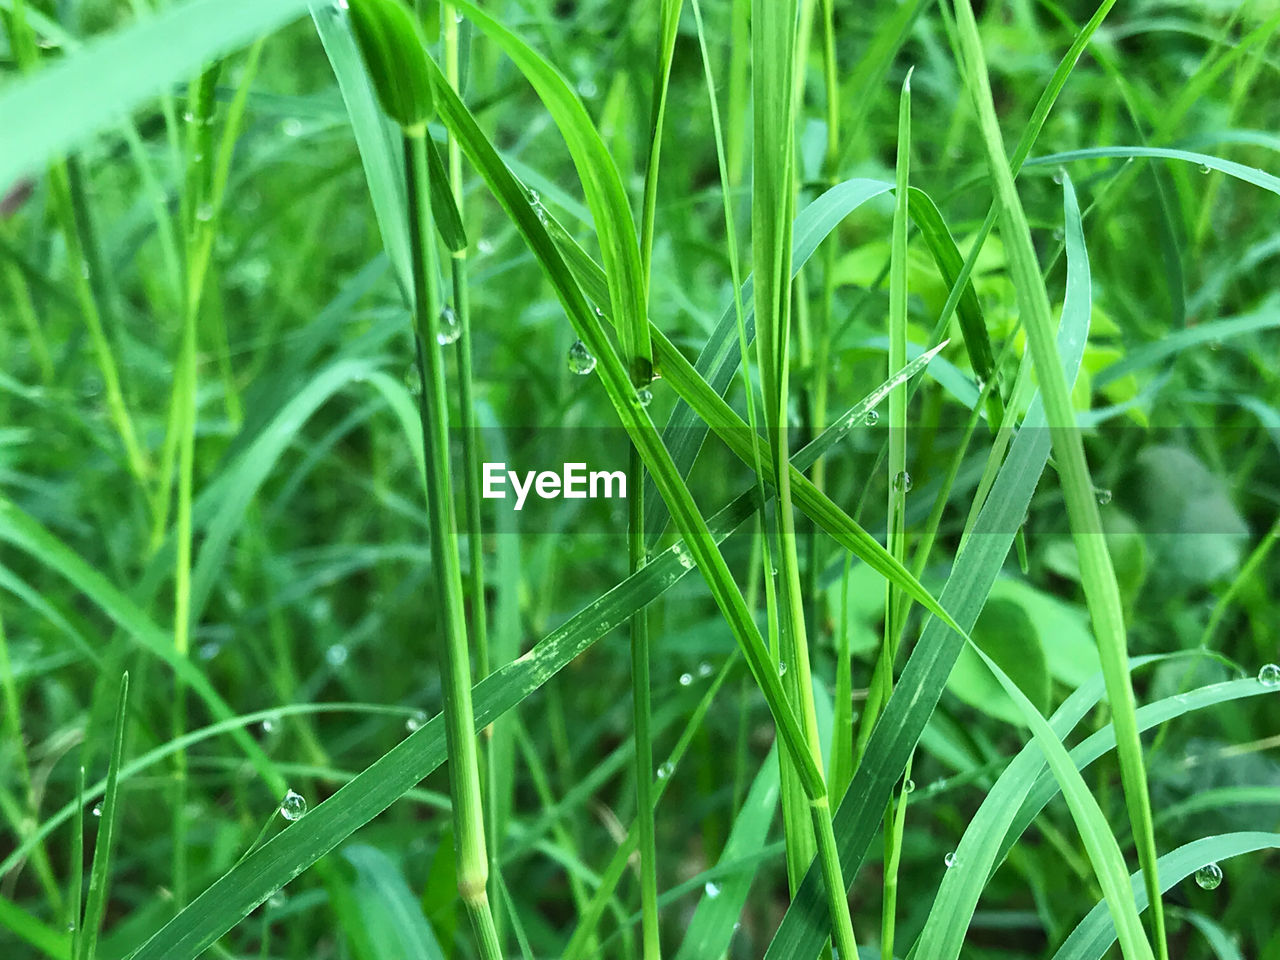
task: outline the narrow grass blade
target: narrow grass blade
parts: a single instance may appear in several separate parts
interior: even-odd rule
[[[1205,865],[1260,851],[1280,849],[1280,834],[1263,832],[1239,832],[1208,837],[1190,842],[1161,857],[1158,862],[1159,874],[1162,878],[1162,892],[1166,892],[1176,884],[1184,881]],[[1118,937],[1104,903],[1098,903],[1053,956],[1051,960],[1101,960]],[[1138,910],[1144,910],[1150,905],[1141,872],[1131,877],[1132,897]]]
[[[1144,932],[1139,914],[1131,897],[1122,853],[1101,809],[1060,741],[1044,718],[1018,687],[980,647],[970,642],[970,647],[983,661],[1013,702],[1032,731],[1035,741],[1042,751],[1067,803],[1104,895],[1104,901],[1115,927],[1125,960],[1153,960],[1154,955]]]
[[[0,98],[0,129],[23,131],[0,158],[0,188],[5,188],[22,175],[38,171],[59,154],[118,122],[119,116],[198,71],[201,66],[288,22],[306,9],[307,0],[190,0],[88,44],[70,57],[12,85]]]
[[[846,876],[854,875],[881,820],[889,798],[936,705],[964,640],[939,620],[928,622],[900,675],[897,686],[871,736],[861,764],[837,813],[835,826]],[[963,545],[939,600],[964,629],[972,628],[998,575],[1049,457],[1050,447],[1042,406],[1037,398],[1028,413],[975,526],[975,534]],[[818,878],[812,869],[789,908],[765,956],[770,960],[815,955],[825,936]],[[1064,316],[1059,338],[1066,376],[1074,382],[1084,351],[1088,309]]]
[[[603,142],[574,91],[557,71],[517,36],[468,0],[456,0],[456,6],[509,56],[534,87],[556,123],[570,151],[590,208],[610,284],[610,301],[614,315],[620,319],[618,327],[623,356],[633,383],[642,385],[651,379],[652,366],[648,330],[644,279],[635,225],[620,176]]]
[[[91,960],[96,956],[98,939],[105,913],[115,830],[119,820],[119,775],[123,757],[128,709],[129,674],[125,673],[121,680],[117,704],[105,792],[101,805],[95,809],[98,826],[85,906],[83,926],[77,945],[76,960]]]
[[[438,715],[283,833],[269,840],[206,890],[139,949],[131,960],[185,960],[196,956],[280,888],[411,789],[446,760],[443,718]],[[503,667],[475,687],[474,700],[477,731],[525,700],[566,665],[690,572],[684,548],[677,544],[658,555],[636,573],[588,605],[517,660]],[[794,466],[803,471],[844,437],[889,390],[886,384],[796,455]],[[708,522],[711,533],[719,543],[755,512],[759,504],[754,485]]]
[[[1014,184],[997,119],[980,39],[969,0],[958,0],[956,11],[964,73],[978,116],[995,191],[1011,275],[1039,380],[1088,604],[1107,682],[1108,699],[1117,727],[1119,760],[1127,807],[1153,907],[1152,916],[1156,944],[1161,960],[1167,960],[1168,952],[1156,870],[1156,851],[1142,745],[1135,730],[1133,690],[1127,668],[1127,640],[1120,594],[1101,522],[1080,432],[1077,428],[1070,393],[1054,341],[1049,303],[1024,212]]]

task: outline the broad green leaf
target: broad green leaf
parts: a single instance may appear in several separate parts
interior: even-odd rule
[[[999,666],[1042,713],[1047,710],[1050,698],[1050,677],[1045,650],[1036,626],[1024,607],[1014,602],[992,595],[971,631],[975,644]],[[1003,692],[999,684],[972,651],[965,651],[958,659],[948,681],[948,689],[966,703],[995,717],[1016,725],[1023,724],[1021,713]]]

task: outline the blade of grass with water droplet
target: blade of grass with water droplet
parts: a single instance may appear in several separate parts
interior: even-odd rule
[[[415,786],[445,760],[443,719],[438,715],[296,823],[251,853],[151,937],[130,960],[184,960],[195,957],[280,888]],[[598,598],[514,662],[501,668],[473,689],[478,730],[520,704],[573,659],[689,573],[673,546],[655,557],[638,572]],[[885,384],[795,456],[795,466],[803,471],[836,443],[888,392]],[[709,529],[719,543],[758,509],[754,486],[709,520]],[[626,855],[621,856],[619,871],[626,866]],[[919,360],[912,366],[918,371],[924,364]]]
[[[121,679],[114,723],[105,792],[97,818],[97,832],[81,933],[77,945],[76,960],[92,960],[96,955],[98,938],[106,908],[109,879],[115,832],[119,819],[119,775],[123,757],[128,710],[129,674],[125,673]]]
[[[1207,837],[1190,842],[1162,856],[1158,861],[1159,873],[1162,879],[1162,892],[1185,880],[1207,863],[1218,862],[1260,851],[1280,849],[1280,834],[1263,832],[1240,832]],[[1052,960],[1102,960],[1117,937],[1105,904],[1098,903],[1069,936],[1060,949],[1053,955]],[[1131,875],[1132,898],[1138,910],[1144,910],[1150,905],[1143,881],[1143,873]]]
[[[969,0],[956,3],[958,35],[963,53],[961,68],[976,109],[995,193],[1011,277],[1039,379],[1067,511],[1079,558],[1083,584],[1107,681],[1108,699],[1118,731],[1118,752],[1127,808],[1153,905],[1152,918],[1156,945],[1161,960],[1169,958],[1156,871],[1156,851],[1142,745],[1135,728],[1135,701],[1127,664],[1127,639],[1119,590],[1101,524],[1092,482],[1068,387],[1054,340],[1048,298],[1024,212],[1014,183],[995,111],[981,43]]]

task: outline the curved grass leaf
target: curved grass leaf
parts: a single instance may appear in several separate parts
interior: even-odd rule
[[[993,180],[1010,273],[1040,385],[1069,520],[1080,563],[1083,586],[1107,682],[1108,699],[1118,732],[1118,751],[1124,794],[1139,856],[1151,894],[1154,937],[1161,960],[1167,960],[1168,952],[1156,872],[1156,847],[1142,745],[1136,731],[1134,696],[1127,665],[1127,641],[1122,600],[1102,527],[1092,479],[1076,421],[1067,378],[1063,375],[1053,335],[1049,302],[1027,222],[1004,149],[978,29],[969,0],[961,0],[955,5],[964,76],[978,117],[990,175]]]
[[[1161,892],[1165,892],[1186,879],[1207,863],[1218,862],[1258,851],[1280,849],[1280,834],[1261,832],[1239,832],[1208,837],[1188,843],[1161,857],[1158,862],[1159,875],[1162,879]],[[1104,903],[1094,907],[1053,956],[1051,960],[1101,960],[1117,937]],[[1131,876],[1132,898],[1139,911],[1145,910],[1149,904],[1141,873]]]
[[[1018,709],[1031,730],[1065,799],[1104,895],[1104,902],[1113,923],[1126,960],[1153,960],[1154,954],[1144,932],[1138,911],[1131,896],[1122,851],[1095,797],[1091,793],[1062,743],[1039,712],[1018,687],[980,647],[970,641],[970,647],[983,661]]]
[[[117,122],[121,114],[133,110],[149,98],[196,73],[202,66],[281,26],[305,10],[308,0],[189,0],[83,46],[76,54],[11,85],[0,97],[0,129],[23,132],[10,140],[0,157],[0,190],[21,176],[42,169],[53,158]]]
[[[560,73],[519,38],[469,0],[456,0],[456,6],[509,56],[534,87],[563,136],[577,170],[593,219],[608,278],[613,315],[619,318],[619,335],[624,357],[633,382],[642,385],[650,380],[651,352],[648,337],[645,285],[635,224],[621,179],[608,151],[576,94]]]

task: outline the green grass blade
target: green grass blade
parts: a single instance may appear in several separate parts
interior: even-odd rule
[[[208,888],[134,954],[133,960],[173,960],[193,958],[271,895],[377,815],[445,761],[443,719],[439,715],[278,836],[274,837]],[[477,685],[474,691],[477,730],[514,708],[588,648],[689,573],[684,549],[678,544],[656,556],[638,572],[602,595],[520,657]],[[793,464],[802,471],[842,439],[889,390],[886,384],[860,403],[821,436],[797,454]],[[720,542],[758,509],[754,485],[708,522],[712,535]],[[17,856],[0,863],[0,871],[8,868]]]
[[[1280,849],[1280,834],[1261,832],[1240,832],[1207,837],[1190,842],[1162,856],[1158,862],[1159,874],[1162,878],[1162,892],[1185,880],[1205,865],[1260,851]],[[1051,960],[1102,960],[1117,937],[1104,903],[1099,903],[1077,927],[1053,956]],[[1131,877],[1132,897],[1138,910],[1145,910],[1149,904],[1141,871]]]
[[[862,861],[895,786],[939,699],[964,640],[939,620],[928,622],[900,675],[897,686],[869,740],[864,756],[837,814],[835,825],[846,876],[852,876]],[[963,546],[939,600],[963,628],[972,628],[998,575],[1048,459],[1051,444],[1044,426],[1043,410],[1038,398],[1027,415],[974,529],[976,534]],[[820,948],[824,934],[818,876],[811,870],[799,894],[793,900],[765,956],[770,960],[813,954]],[[1060,341],[1066,374],[1073,382],[1083,356],[1087,329],[1088,309],[1064,315]]]
[[[1146,158],[1176,160],[1217,171],[1280,196],[1280,177],[1260,169],[1206,154],[1179,149],[1142,146],[1106,146],[1054,153],[1035,158],[1026,162],[1024,167],[1050,166],[1055,168],[1069,162],[1094,159]]]
[[[1107,680],[1108,698],[1118,731],[1118,752],[1127,807],[1153,906],[1154,937],[1161,960],[1168,958],[1156,863],[1156,850],[1142,746],[1135,728],[1133,690],[1127,668],[1127,640],[1119,589],[1101,525],[1093,484],[1075,417],[1067,380],[1063,375],[1053,333],[1049,302],[1024,213],[1004,149],[977,27],[968,0],[960,0],[956,7],[964,73],[979,118],[1013,282],[1039,380],[1087,601]]]
[[[0,129],[22,131],[0,158],[0,186],[37,170],[85,139],[118,123],[118,117],[199,70],[202,65],[233,51],[298,16],[306,7],[306,0],[191,0],[83,46],[72,56],[17,82],[0,96]]]
[[[97,945],[105,912],[115,831],[119,820],[119,775],[123,757],[128,708],[129,674],[125,673],[121,679],[115,717],[113,735],[104,797],[100,807],[94,808],[101,813],[96,818],[98,826],[85,906],[83,926],[77,945],[76,960],[93,960],[97,953]]]
[[[393,138],[397,131],[379,108],[351,35],[335,3],[310,2],[312,17],[339,86],[355,138],[384,248],[393,265],[396,278],[407,303],[412,285],[409,262],[408,226],[404,211],[403,183],[398,156],[392,149]]]
[[[1061,742],[1041,714],[1019,688],[980,647],[970,642],[970,647],[983,661],[1013,702],[1032,731],[1035,741],[1042,751],[1067,803],[1104,894],[1104,901],[1114,924],[1125,960],[1152,960],[1154,955],[1143,930],[1141,919],[1131,896],[1122,853],[1102,811]]]
[[[469,0],[456,0],[456,6],[509,56],[533,86],[562,133],[575,165],[592,214],[609,281],[612,312],[619,320],[618,328],[623,354],[632,382],[641,386],[651,379],[651,351],[649,345],[644,277],[634,220],[617,170],[603,142],[577,96],[559,72],[515,35]]]

